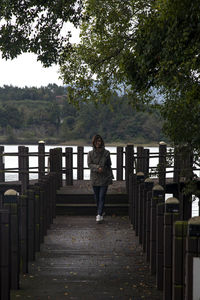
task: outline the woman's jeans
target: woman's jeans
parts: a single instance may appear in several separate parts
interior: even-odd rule
[[[93,186],[94,194],[97,205],[97,214],[102,216],[105,202],[105,198],[108,187],[109,186]]]

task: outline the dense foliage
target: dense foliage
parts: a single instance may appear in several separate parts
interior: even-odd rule
[[[192,130],[198,126],[196,122],[199,116],[199,110],[200,100],[199,96],[200,42],[200,8],[198,0],[191,1],[183,0],[158,0],[154,1],[144,0],[140,1],[134,0],[121,1],[117,0],[85,0],[84,18],[81,23],[81,43],[73,46],[74,51],[63,53],[63,61],[61,69],[65,83],[69,85],[69,99],[76,103],[92,100],[96,102],[102,101],[106,103],[113,89],[123,89],[129,97],[130,103],[138,108],[143,103],[152,103],[152,88],[157,89],[163,95],[165,100],[161,108],[161,112],[165,122],[165,131],[174,143],[191,143],[192,147],[198,148],[200,139],[199,128]],[[188,114],[185,108],[192,106],[192,113]],[[192,129],[188,131],[188,123]],[[93,79],[96,81],[94,86]]]
[[[38,58],[43,64],[44,66],[48,66],[59,61],[60,56],[65,46],[65,51],[69,51],[70,47],[69,38],[72,36],[67,22],[71,22],[76,26],[78,25],[81,14],[82,5],[81,0],[57,0],[53,1],[49,0],[46,1],[42,0],[16,0],[8,1],[0,0],[0,49],[3,57],[12,59],[23,52],[32,52],[37,54]]]
[[[113,107],[103,104],[97,106],[93,103],[81,104],[79,111],[71,104],[67,100],[64,92],[66,88],[55,85],[48,85],[50,86],[39,88],[18,88],[10,86],[5,86],[0,89],[0,135],[1,141],[13,143],[22,141],[35,143],[40,139],[53,143],[62,143],[70,141],[78,141],[82,140],[82,143],[91,143],[92,136],[97,133],[101,134],[105,139],[107,143],[115,143],[117,142],[126,143],[130,142],[135,143],[141,143],[158,142],[164,138],[162,132],[162,122],[158,111],[150,112],[151,111],[139,112],[129,107],[127,98],[114,93],[109,100]]]

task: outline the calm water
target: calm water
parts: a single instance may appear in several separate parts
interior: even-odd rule
[[[4,162],[5,160],[5,168],[18,168],[18,161],[17,157],[11,156],[6,156]],[[116,155],[113,153],[116,153],[116,147],[105,147],[110,151],[111,155],[112,167],[116,169]],[[5,153],[13,153],[18,152],[18,146],[16,145],[5,145]],[[18,180],[18,175],[14,173],[6,173],[5,177],[7,182],[8,181]],[[29,160],[29,167],[38,167],[38,161],[37,157],[30,157]],[[87,154],[92,148],[93,147],[86,147],[88,146],[84,147],[84,151],[86,154],[84,154],[84,167],[87,168]],[[197,200],[193,202],[193,216],[199,215],[198,214],[198,200]],[[155,167],[158,163],[158,158],[151,158],[150,154],[150,169],[151,167]],[[47,153],[51,149],[57,147],[61,147],[64,153],[66,146],[45,146],[45,150]],[[29,152],[37,152],[38,150],[38,145],[27,145],[29,148]],[[157,147],[151,147],[147,149],[149,149],[151,154],[159,152]],[[84,179],[89,179],[89,170],[84,170]],[[74,155],[73,159],[73,163],[74,167],[77,167],[77,155]],[[31,173],[33,174],[30,174],[30,179],[37,179],[39,175]],[[74,179],[78,178],[77,177],[77,172],[75,169],[73,173]],[[75,146],[69,146],[73,148],[73,152],[77,152],[77,147]],[[48,159],[46,156],[45,162],[46,168],[48,165]],[[168,173],[166,177],[172,177],[172,173]],[[171,194],[166,194],[166,199],[172,196]],[[114,169],[113,174],[114,172],[114,177],[116,177],[116,172]],[[65,162],[63,157],[63,166]],[[125,163],[125,156],[124,158],[124,165]],[[197,174],[199,177],[199,170]],[[65,178],[65,175],[63,175],[63,178]],[[171,170],[172,172],[172,169],[168,169]]]

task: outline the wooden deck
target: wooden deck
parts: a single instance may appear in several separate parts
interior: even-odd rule
[[[162,292],[158,291],[155,286],[155,277],[151,275],[141,247],[138,243],[138,239],[131,227],[129,222],[128,217],[107,216],[102,224],[96,224],[95,216],[57,216],[53,223],[37,256],[36,261],[30,262],[28,274],[21,275],[20,286],[20,290],[12,291],[11,300],[24,300],[28,299],[33,300],[63,300],[67,299],[76,300],[162,300]]]

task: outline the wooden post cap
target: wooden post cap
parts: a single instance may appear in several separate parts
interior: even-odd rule
[[[41,141],[43,140],[39,141],[38,140],[38,144],[46,143],[44,142],[46,141]]]
[[[164,189],[161,185],[157,184],[153,187],[153,189],[151,190],[156,191],[164,191]]]
[[[144,173],[143,172],[139,172],[135,175],[138,176],[142,176],[140,177],[144,176]]]
[[[193,225],[200,225],[200,216],[197,216],[190,218],[188,222],[188,225],[192,224]]]
[[[146,178],[144,182],[147,183],[153,183],[154,181],[150,178]]]
[[[18,192],[17,191],[13,189],[11,189],[7,190],[4,194],[6,196],[17,196],[18,194]]]
[[[167,145],[164,141],[160,141],[159,144],[160,145]]]
[[[179,204],[180,202],[177,198],[173,197],[171,197],[166,200],[166,204]]]

